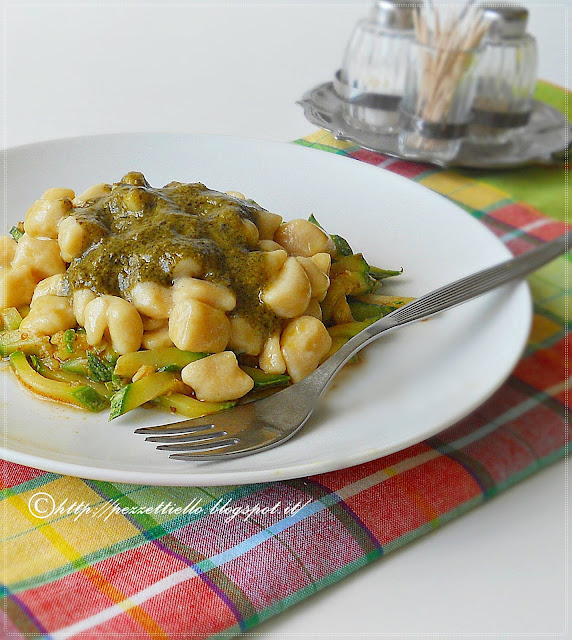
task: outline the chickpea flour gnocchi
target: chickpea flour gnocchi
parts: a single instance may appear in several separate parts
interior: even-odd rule
[[[411,299],[378,294],[382,281],[401,272],[372,267],[339,236],[327,234],[314,217],[286,221],[237,192],[217,192],[200,183],[171,182],[162,188],[152,188],[141,173],[129,172],[117,184],[96,184],[77,197],[72,189],[50,188],[30,207],[23,221],[0,238],[0,312],[1,316],[0,351],[24,386],[41,396],[90,411],[110,410],[110,420],[148,402],[192,418],[231,407],[235,402],[302,380],[354,335],[373,322]]]

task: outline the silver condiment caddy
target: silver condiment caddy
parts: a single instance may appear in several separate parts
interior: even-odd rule
[[[531,99],[536,81],[536,41],[526,31],[528,11],[515,5],[488,4],[475,8],[469,3],[461,14],[466,26],[451,40],[445,25],[425,20],[422,1],[402,3],[391,0],[378,0],[368,17],[357,24],[345,52],[342,68],[336,73],[332,82],[308,92],[300,103],[310,121],[364,147],[402,157],[432,162],[439,165],[492,166],[517,165],[521,163],[514,155],[519,148],[525,162],[547,158],[563,146],[561,138],[556,149],[551,129],[569,127],[566,119]],[[536,144],[529,144],[533,157],[522,148],[521,140],[537,136]],[[476,153],[486,161],[473,161]]]

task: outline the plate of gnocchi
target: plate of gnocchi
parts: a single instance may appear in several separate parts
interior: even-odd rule
[[[250,457],[211,462],[174,461],[134,430],[223,411],[301,381],[364,327],[421,294],[507,258],[508,251],[485,227],[448,200],[398,175],[349,159],[289,144],[210,135],[145,133],[71,138],[11,148],[5,155],[4,229],[0,238],[0,353],[3,363],[3,437],[0,455],[7,460],[62,474],[126,483],[192,486],[263,482],[318,474],[365,462],[415,444],[458,421],[490,396],[509,375],[524,347],[531,323],[531,296],[525,283],[515,284],[378,340],[347,365],[301,433],[283,445]]]

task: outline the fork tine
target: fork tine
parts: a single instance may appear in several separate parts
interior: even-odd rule
[[[239,443],[239,440],[235,438],[217,438],[203,444],[195,443],[164,445],[157,446],[157,449],[168,450],[179,450],[191,453],[195,451],[203,454],[225,448]],[[182,454],[175,453],[169,457],[178,457],[181,455],[189,455],[181,453]]]
[[[254,451],[262,451],[273,447],[289,439],[289,437],[278,436],[271,439],[259,440],[248,445],[236,438],[234,444],[227,441],[224,447],[209,450],[195,445],[190,447],[187,451],[171,454],[170,458],[182,460],[201,461],[213,461],[245,456]]]
[[[147,436],[144,440],[149,442],[166,443],[189,442],[205,440],[227,435],[227,431],[219,431],[213,432],[209,429],[203,429],[199,431],[193,431],[187,430],[183,433],[152,436]]]
[[[135,433],[147,435],[162,434],[175,434],[184,432],[191,433],[208,430],[214,428],[213,420],[212,416],[205,416],[203,417],[164,425],[149,427],[142,427],[135,430]]]
[[[228,435],[226,431],[217,431],[215,432],[208,432],[204,434],[194,435],[185,434],[179,435],[150,436],[144,439],[147,441],[163,443],[176,449],[177,443],[182,444],[200,443],[208,441]],[[167,448],[165,447],[157,447],[160,448]]]

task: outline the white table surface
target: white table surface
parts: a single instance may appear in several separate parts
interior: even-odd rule
[[[5,10],[3,85],[4,146],[66,136],[141,130],[209,132],[289,141],[312,131],[295,102],[308,88],[329,79],[340,63],[345,44],[355,22],[366,13],[370,3],[345,2],[313,3],[156,3],[16,4],[0,0]],[[464,637],[571,637],[566,618],[568,545],[565,506],[568,463],[560,462],[452,523],[342,581],[253,630],[261,638],[291,637],[310,638],[403,636]],[[572,0],[558,3],[526,2],[531,12],[530,30],[539,39],[540,77],[561,85],[572,86],[567,60]]]

